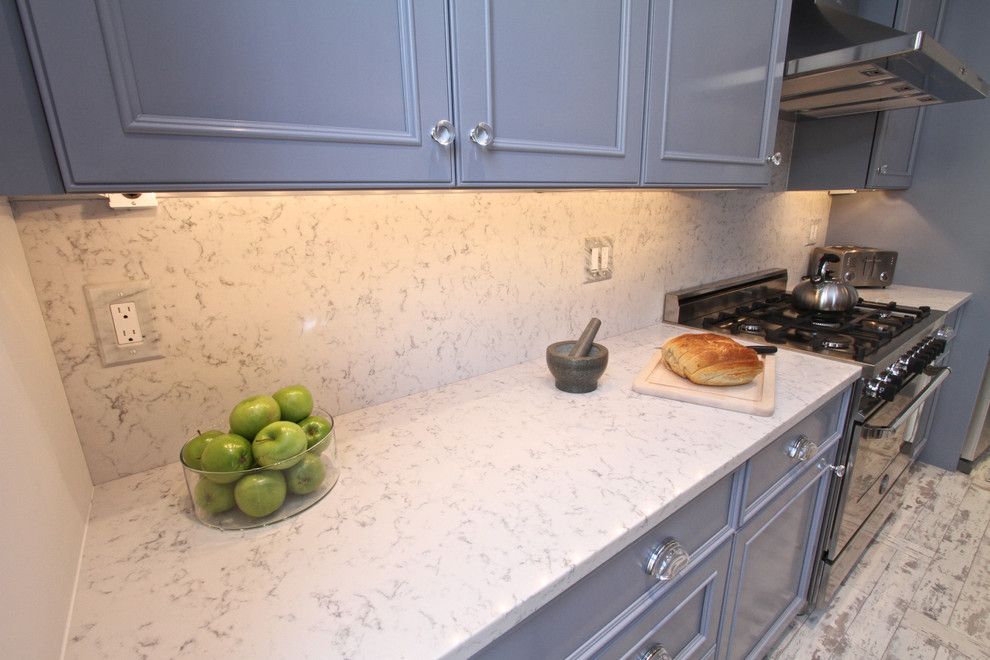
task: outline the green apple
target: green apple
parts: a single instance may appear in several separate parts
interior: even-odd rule
[[[287,488],[285,478],[281,472],[275,471],[263,471],[244,476],[234,487],[234,498],[239,509],[248,516],[258,518],[266,516],[277,510],[285,500]]]
[[[259,431],[267,425],[282,418],[278,402],[273,397],[266,395],[257,395],[245,399],[237,404],[232,411],[229,418],[230,426],[230,432],[252,440]]]
[[[221,484],[207,479],[200,479],[194,490],[194,501],[199,508],[211,514],[220,514],[233,508],[235,504],[234,487],[232,483]]]
[[[209,474],[205,475],[208,479],[217,483],[231,483],[235,481],[241,476],[239,472],[250,468],[252,463],[252,450],[251,445],[244,437],[234,434],[223,434],[213,438],[205,448],[201,458],[202,470],[213,473],[225,473],[229,472],[234,474]]]
[[[300,462],[285,471],[288,490],[294,494],[303,495],[311,493],[317,489],[323,482],[326,476],[325,467],[317,454],[306,453]]]
[[[265,467],[276,465],[276,469],[287,469],[299,461],[301,453],[305,451],[307,447],[305,432],[296,423],[285,421],[278,421],[267,425],[257,434],[251,446],[254,458],[259,465]]]
[[[214,438],[223,434],[223,432],[218,430],[210,430],[197,436],[186,442],[181,451],[182,462],[187,466],[197,470],[202,469],[201,460],[202,453],[209,442]]]
[[[281,389],[274,393],[273,397],[280,407],[281,419],[292,422],[298,422],[306,418],[313,412],[313,399],[309,390],[301,385],[293,385]]]
[[[332,429],[332,423],[327,419],[321,416],[310,416],[299,422],[299,426],[303,429],[307,439],[307,449],[313,449],[319,442],[319,446],[315,448],[316,453],[321,453],[329,444],[329,442],[321,443],[321,441],[329,435]]]

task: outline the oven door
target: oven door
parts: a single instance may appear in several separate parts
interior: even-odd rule
[[[949,367],[932,367],[919,374],[898,393],[894,400],[881,405],[864,420],[855,424],[853,432],[853,449],[847,467],[845,505],[840,520],[833,556],[838,556],[911,463],[916,453],[914,443],[923,440],[923,427],[921,423],[929,411],[927,405],[950,372]]]

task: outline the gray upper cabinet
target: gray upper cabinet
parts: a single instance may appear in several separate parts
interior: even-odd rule
[[[446,3],[441,0],[373,0],[338,2],[315,0],[275,3],[252,0],[170,0],[96,0],[92,2],[19,1],[34,59],[44,72],[41,86],[66,186],[69,190],[145,189],[298,188],[386,185],[394,182],[449,186],[453,181],[453,149],[430,138],[436,122],[450,118]]]
[[[788,187],[793,190],[849,189],[902,189],[910,187],[917,154],[917,144],[926,108],[909,108],[877,113],[871,113],[826,119],[802,119],[797,122]],[[921,30],[933,35],[938,35],[943,9],[943,0],[861,0],[854,6],[858,15],[906,32]]]
[[[881,188],[904,189],[911,185],[920,132],[925,110],[921,107],[879,113],[871,164],[868,171],[867,188]],[[906,32],[922,30],[937,36],[941,24],[942,0],[899,0],[893,27]]]
[[[0,0],[0,105],[0,195],[58,194],[64,191],[41,101],[19,18],[15,0]]]
[[[467,185],[560,184],[637,184],[640,178],[648,0],[547,0],[536,5],[525,0],[455,0],[451,2],[458,152],[458,183]]]
[[[523,0],[298,0],[289,4],[249,0],[93,0],[59,3],[42,0],[17,0],[22,23],[33,70],[44,107],[27,116],[52,134],[46,152],[55,152],[66,191],[290,189],[475,186],[759,186],[769,182],[767,159],[773,145],[790,0],[750,0],[734,4],[711,0],[546,0],[535,5]],[[31,66],[18,72],[30,82]]]
[[[770,175],[767,159],[771,154],[775,132],[791,4],[789,0],[754,0],[729,4],[718,0],[695,0],[691,2],[656,0],[652,6],[644,168],[644,183],[662,185],[702,185],[757,186],[768,184]]]

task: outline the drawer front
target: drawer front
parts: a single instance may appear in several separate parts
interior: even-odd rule
[[[818,451],[840,434],[844,423],[848,391],[835,397],[787,431],[748,461],[745,470],[743,505],[743,520],[748,519],[765,502],[788,483],[794,477],[818,457],[809,455],[803,460],[798,456],[792,456],[792,447],[809,443],[818,447]]]
[[[644,657],[651,651],[662,647],[671,656],[681,660],[705,658],[715,647],[726,585],[732,544],[730,539],[726,539],[719,548],[705,559],[671,589],[649,600],[614,626],[615,630],[603,633],[598,640],[588,644],[572,658],[592,658],[632,660]]]
[[[709,555],[712,548],[732,532],[730,515],[733,509],[734,479],[740,478],[737,472],[725,477],[632,543],[576,584],[537,611],[477,654],[476,658],[535,658],[564,657],[573,652],[641,599],[652,589],[659,595],[676,588],[701,557]],[[666,587],[648,574],[647,567],[650,555],[669,538],[675,539],[691,557],[691,563]]]

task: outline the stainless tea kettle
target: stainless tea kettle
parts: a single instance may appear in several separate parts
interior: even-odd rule
[[[817,267],[817,273],[795,287],[792,293],[796,305],[805,309],[821,312],[844,312],[850,310],[857,304],[859,297],[856,288],[849,284],[833,280],[831,274],[827,268],[829,262],[836,263],[840,261],[840,256],[833,254],[825,254],[821,258]]]

